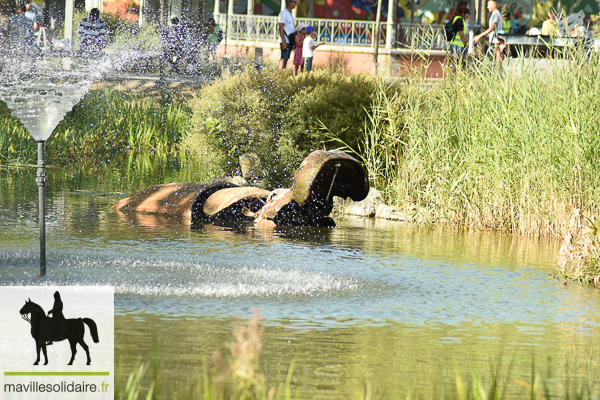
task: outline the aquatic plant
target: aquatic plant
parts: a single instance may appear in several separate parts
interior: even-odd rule
[[[29,163],[34,162],[37,158],[37,148],[36,144],[32,139],[30,134],[21,124],[17,119],[11,116],[11,110],[8,109],[5,103],[0,101],[0,162],[23,163]]]
[[[139,94],[105,90],[96,90],[89,93],[73,109],[57,127],[51,139],[47,144],[47,162],[61,165],[88,160],[97,163],[112,161],[123,162],[132,154],[149,154],[161,159],[176,158],[178,145],[184,135],[188,135],[189,125],[189,110],[177,96],[167,106],[161,106],[155,98]],[[0,159],[9,160],[36,160],[36,144],[18,121],[10,116],[10,112],[1,102],[0,117]]]
[[[227,346],[226,355],[216,350],[211,358],[198,368],[202,372],[193,372],[188,376],[181,376],[181,381],[174,385],[164,381],[163,370],[156,356],[157,344],[153,344],[154,354],[148,360],[133,362],[126,370],[122,359],[118,362],[115,383],[115,399],[214,399],[257,400],[317,398],[314,392],[303,392],[300,383],[304,377],[295,376],[295,364],[293,360],[286,375],[281,377],[283,381],[277,386],[266,376],[259,357],[263,351],[263,329],[260,315],[255,312],[249,323],[243,324],[238,322],[233,329],[231,339]],[[335,393],[341,398],[384,399],[392,398],[409,399],[434,399],[493,400],[520,398],[543,399],[557,398],[564,399],[597,399],[597,366],[594,360],[564,360],[566,373],[563,379],[553,376],[550,366],[560,361],[548,358],[548,371],[542,373],[533,355],[526,369],[515,371],[515,357],[501,353],[489,360],[489,370],[474,367],[469,374],[469,366],[450,368],[450,380],[441,382],[435,374],[427,384],[411,385],[412,377],[406,376],[406,382],[397,382],[400,391],[389,392],[390,388],[378,387],[379,381],[375,378],[357,377],[362,383],[358,385],[344,383],[337,393],[329,391],[329,395]],[[583,376],[577,375],[570,362],[575,362],[588,373]],[[307,373],[315,373],[313,369],[299,369]],[[167,385],[174,389],[174,393],[166,392]]]
[[[576,281],[585,286],[592,286],[597,289],[600,289],[600,227],[594,215],[581,215],[579,209],[575,209],[570,219],[567,232],[564,236],[559,254],[558,263],[558,272],[554,274],[554,278],[566,284],[568,280]]]
[[[592,215],[596,214],[600,194],[597,189],[600,177],[598,169],[600,116],[594,111],[599,107],[597,70],[598,58],[589,60],[557,62],[552,70],[542,74],[523,67],[519,76],[509,76],[490,64],[482,64],[468,70],[450,71],[446,79],[434,85],[428,85],[413,79],[406,83],[406,101],[397,101],[382,90],[380,85],[363,132],[363,158],[375,187],[383,191],[387,201],[407,210],[429,209],[430,220],[483,229],[497,229],[522,234],[560,236],[565,233],[571,209],[579,208]],[[404,123],[385,122],[402,114]]]

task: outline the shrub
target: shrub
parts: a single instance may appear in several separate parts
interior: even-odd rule
[[[241,154],[254,153],[258,155],[266,172],[266,182],[268,186],[289,186],[292,177],[301,160],[314,150],[326,146],[329,139],[322,125],[335,134],[351,147],[357,150],[363,127],[377,84],[376,78],[366,75],[347,75],[326,70],[294,77],[272,71],[249,71],[212,84],[204,88],[201,94],[191,105],[194,115],[192,135],[184,141],[184,146],[192,154],[195,140],[197,145],[209,142],[221,155],[221,165],[227,173],[238,173],[238,159]],[[388,86],[385,90],[394,91],[400,90],[397,86]],[[207,138],[200,141],[199,136]]]

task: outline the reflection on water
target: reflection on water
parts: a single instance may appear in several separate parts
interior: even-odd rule
[[[284,319],[267,325],[264,334],[265,344],[261,363],[272,385],[284,382],[292,360],[295,362],[294,387],[307,398],[357,399],[369,384],[377,398],[406,398],[408,393],[419,394],[425,398],[455,397],[456,372],[468,383],[475,372],[487,388],[491,387],[490,379],[496,372],[507,398],[528,398],[530,391],[514,381],[531,382],[531,366],[534,361],[537,373],[546,378],[552,395],[564,397],[566,380],[580,389],[581,380],[598,378],[596,356],[588,358],[588,352],[597,354],[599,346],[593,335],[574,335],[562,326],[542,325],[535,327],[502,323],[491,324],[467,323],[457,326],[434,324],[419,327],[399,322],[391,322],[376,326],[355,321],[346,321],[343,327],[327,327],[303,319]],[[126,314],[116,317],[116,351],[125,360],[141,354],[157,354],[167,386],[164,391],[185,391],[194,385],[202,375],[203,367],[216,349],[227,355],[226,343],[232,340],[230,332],[234,324],[233,318],[213,318],[207,317],[171,319],[151,314]],[[153,350],[152,339],[159,343],[158,349]]]
[[[176,181],[179,176],[166,174],[160,182],[154,175],[121,180],[119,173],[87,178],[83,172],[69,173],[59,169],[52,171],[47,197],[47,222],[48,274],[44,279],[37,276],[38,255],[37,192],[33,170],[0,170],[0,281],[5,285],[46,284],[115,285],[116,334],[115,347],[125,357],[149,357],[154,339],[167,382],[162,389],[168,391],[194,382],[205,361],[215,349],[225,349],[235,317],[247,318],[254,309],[260,309],[267,325],[262,362],[272,384],[283,383],[292,359],[296,362],[295,385],[310,397],[355,398],[367,382],[381,393],[404,396],[413,387],[426,396],[437,386],[431,383],[437,378],[441,385],[452,384],[456,370],[469,377],[473,369],[486,372],[502,353],[506,368],[512,360],[512,375],[529,382],[532,356],[544,376],[553,376],[553,390],[562,391],[567,363],[569,379],[590,379],[589,366],[599,363],[596,335],[600,329],[600,309],[596,292],[572,286],[562,287],[549,278],[557,253],[556,243],[485,232],[457,232],[442,228],[403,226],[392,222],[340,218],[336,229],[301,228],[260,231],[251,226],[218,227],[210,224],[193,230],[185,220],[148,215],[112,213],[110,206],[126,194],[151,184]]]

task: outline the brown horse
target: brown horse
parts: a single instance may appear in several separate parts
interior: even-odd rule
[[[40,360],[40,350],[42,350],[45,360],[44,365],[48,364],[46,344],[49,341],[61,341],[66,339],[69,341],[71,350],[71,358],[68,365],[72,365],[77,351],[75,346],[79,343],[81,347],[85,350],[87,357],[87,365],[91,365],[91,360],[88,346],[84,341],[84,336],[85,330],[84,323],[89,327],[94,344],[99,342],[97,326],[93,320],[88,318],[70,319],[64,319],[60,320],[47,317],[42,307],[28,299],[20,311],[22,318],[31,324],[31,334],[36,343],[37,358],[34,365],[38,365]],[[32,317],[28,317],[29,313]]]

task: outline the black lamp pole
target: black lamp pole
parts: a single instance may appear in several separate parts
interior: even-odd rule
[[[46,275],[46,254],[45,231],[45,184],[47,180],[44,157],[44,141],[38,141],[38,159],[36,176],[36,180],[39,190],[39,213],[40,235],[40,276],[42,277]]]

